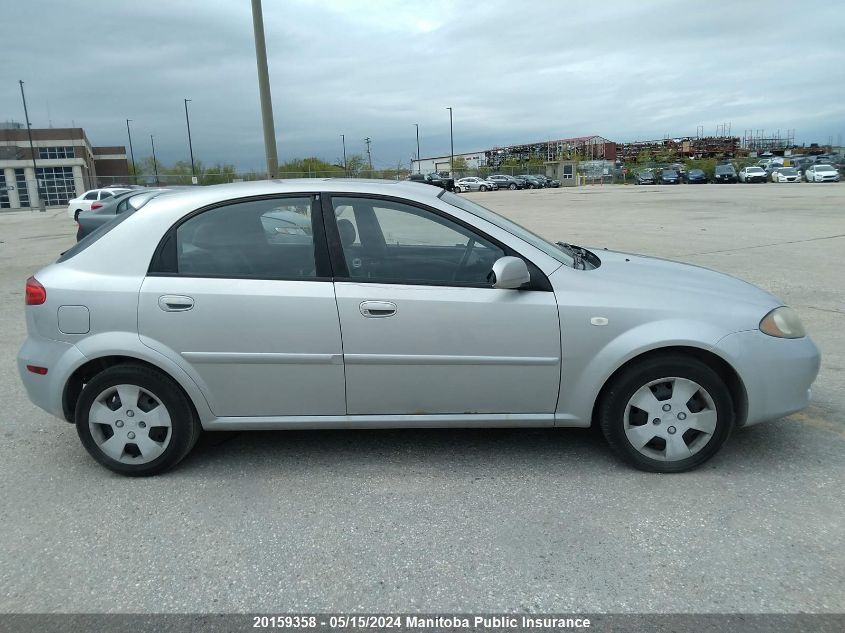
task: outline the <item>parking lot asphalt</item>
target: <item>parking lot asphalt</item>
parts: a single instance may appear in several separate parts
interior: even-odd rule
[[[23,289],[26,278],[72,244],[75,226],[63,211],[0,213],[0,612],[297,612],[336,611],[743,612],[845,612],[845,395],[843,389],[845,362],[845,185],[766,185],[605,187],[465,194],[554,240],[656,255],[703,265],[744,278],[775,293],[798,310],[824,356],[809,410],[737,433],[715,458],[695,472],[672,476],[640,473],[617,462],[593,430],[402,430],[206,434],[197,449],[174,471],[158,478],[126,479],[100,468],[82,449],[73,427],[30,405],[16,372],[15,355],[25,335]]]

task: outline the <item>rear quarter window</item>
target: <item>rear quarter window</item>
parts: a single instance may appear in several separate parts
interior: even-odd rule
[[[136,212],[136,209],[130,206],[125,212],[119,215],[115,216],[115,219],[104,224],[89,234],[69,249],[61,254],[55,263],[61,263],[67,261],[86,249]]]

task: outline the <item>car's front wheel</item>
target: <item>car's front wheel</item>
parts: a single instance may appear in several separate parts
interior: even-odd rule
[[[515,183],[511,183],[508,188],[511,190],[513,190],[517,189],[517,185]]]
[[[173,467],[189,453],[198,439],[201,429],[187,397],[173,380],[156,370],[141,365],[118,365],[105,370],[89,381],[83,390],[77,404],[75,418],[77,432],[84,447],[100,464],[119,474],[134,476],[154,475]]]
[[[624,460],[638,469],[654,472],[674,473],[689,470],[702,464],[714,455],[730,435],[734,425],[733,403],[729,390],[716,372],[705,364],[693,358],[679,355],[654,356],[623,370],[606,389],[598,410],[598,423],[612,450]]]
[[[485,192],[488,190],[487,186],[483,185],[480,186],[480,191]]]

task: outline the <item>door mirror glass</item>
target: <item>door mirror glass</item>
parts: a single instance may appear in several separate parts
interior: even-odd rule
[[[494,264],[492,270],[492,276],[491,280],[494,288],[507,289],[516,289],[529,282],[530,282],[530,274],[525,261],[520,258],[509,256],[505,256],[497,260]]]

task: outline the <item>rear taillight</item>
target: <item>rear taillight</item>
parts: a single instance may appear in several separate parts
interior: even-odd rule
[[[46,375],[48,372],[48,368],[40,366],[30,365],[26,365],[27,370],[33,373],[40,375]]]
[[[46,302],[47,295],[46,290],[40,282],[34,277],[30,277],[26,283],[25,301],[26,305],[40,305]]]
[[[92,202],[91,209],[92,211],[100,208],[104,205],[103,204],[99,202],[94,202],[93,204]]]

